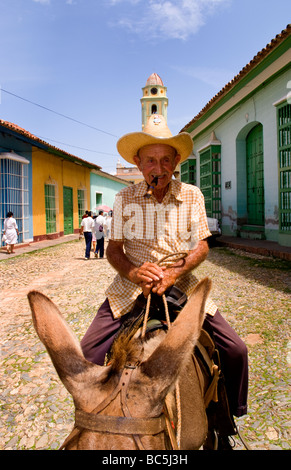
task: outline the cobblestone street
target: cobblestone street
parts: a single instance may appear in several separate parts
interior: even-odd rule
[[[105,298],[104,292],[116,274],[105,258],[84,260],[84,241],[74,241],[7,259],[0,262],[1,344],[1,357],[2,363],[0,379],[1,416],[0,433],[0,449],[58,449],[72,428],[74,412],[72,399],[60,381],[43,346],[40,342],[33,327],[26,293],[33,289],[40,290],[55,302],[80,340],[95,316],[98,307]],[[290,331],[290,294],[291,290],[290,267],[287,262],[225,248],[212,248],[208,258],[197,270],[198,278],[208,275],[213,280],[212,297],[222,314],[248,345],[250,366],[249,414],[235,421],[252,449],[275,450],[291,449],[290,384],[291,350]],[[236,449],[243,448],[238,440]]]

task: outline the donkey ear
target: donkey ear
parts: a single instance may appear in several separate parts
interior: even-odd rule
[[[40,339],[45,346],[51,358],[57,372],[60,378],[70,393],[73,394],[77,384],[83,381],[84,377],[81,375],[92,369],[93,367],[103,369],[99,366],[93,365],[84,358],[79,342],[55,305],[50,299],[41,293],[36,291],[31,291],[28,295],[30,305],[32,312],[32,316],[35,329]]]
[[[211,282],[207,277],[197,285],[186,305],[172,325],[164,339],[147,360],[141,364],[141,372],[147,376],[154,382],[157,395],[157,399],[161,400],[166,396],[171,387],[173,387],[181,371],[189,360],[200,334],[205,315],[205,303],[211,287]]]

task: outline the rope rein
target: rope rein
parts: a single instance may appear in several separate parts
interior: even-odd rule
[[[177,428],[176,439],[178,450],[180,450],[181,440],[181,429],[182,425],[181,414],[181,400],[179,383],[177,382],[175,390],[176,395],[177,417]],[[142,338],[145,336],[148,319],[151,301],[151,294],[148,294],[146,308],[141,336]],[[177,252],[179,253],[170,254],[163,257],[157,264],[160,266],[169,258],[174,256],[178,256],[178,260],[183,259],[187,256],[187,252]],[[169,330],[171,327],[170,317],[169,313],[168,306],[165,294],[163,294],[162,297],[165,309],[166,322]]]

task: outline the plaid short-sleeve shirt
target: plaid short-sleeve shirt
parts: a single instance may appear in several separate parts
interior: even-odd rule
[[[152,195],[148,200],[145,196],[147,189],[146,181],[122,189],[115,198],[111,231],[111,239],[117,241],[123,241],[125,254],[131,263],[136,266],[140,266],[145,262],[157,263],[160,259],[167,255],[191,250],[199,240],[205,239],[211,235],[208,227],[203,195],[197,187],[180,182],[176,180],[171,180],[167,194],[160,204]],[[117,274],[113,282],[109,287],[106,292],[114,318],[117,318],[130,311],[138,295],[142,292],[141,288],[127,279]],[[189,296],[198,280],[192,272],[191,272],[177,279],[176,286]],[[216,305],[209,298],[206,304],[206,313],[214,315],[217,309]],[[170,263],[177,260],[169,258]]]

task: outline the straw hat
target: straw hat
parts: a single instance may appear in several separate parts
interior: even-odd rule
[[[165,118],[161,115],[153,114],[150,117],[143,131],[130,133],[126,134],[117,141],[117,149],[121,156],[127,161],[132,164],[135,164],[133,158],[137,153],[139,149],[145,146],[153,144],[166,144],[175,148],[181,157],[180,163],[188,158],[193,148],[193,142],[191,137],[188,133],[183,132],[175,136],[173,136],[167,125]]]

